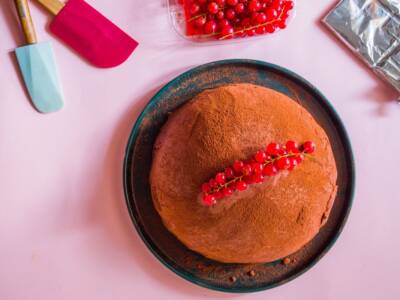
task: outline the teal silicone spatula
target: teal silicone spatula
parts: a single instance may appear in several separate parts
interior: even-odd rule
[[[18,62],[26,87],[34,105],[40,112],[45,113],[54,112],[60,110],[63,106],[63,95],[61,86],[59,80],[53,52],[50,42],[38,43],[28,4],[26,0],[14,0],[17,10],[20,22],[28,45],[20,47],[15,50]]]

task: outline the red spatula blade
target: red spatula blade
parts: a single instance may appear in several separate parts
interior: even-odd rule
[[[124,62],[131,54],[137,46],[137,42],[83,0],[69,0],[62,10],[58,14],[54,19],[50,25],[50,30],[57,36],[93,64],[99,67],[107,68],[116,66]]]

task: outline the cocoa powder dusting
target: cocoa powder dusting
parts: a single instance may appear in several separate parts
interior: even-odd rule
[[[318,232],[321,215],[326,212],[327,203],[331,198],[331,193],[326,194],[326,190],[335,187],[336,169],[328,138],[322,129],[307,111],[284,95],[269,89],[247,84],[227,86],[212,90],[207,90],[172,114],[157,140],[150,180],[153,199],[166,227],[189,248],[209,258],[222,262],[251,263],[266,262],[276,260],[292,253],[299,249]],[[281,176],[239,194],[210,208],[200,205],[198,200],[202,183],[209,180],[212,175],[230,165],[237,159],[246,159],[270,142],[282,143],[288,140],[302,141],[313,140],[317,145],[314,161],[306,159],[300,167],[286,176]]]

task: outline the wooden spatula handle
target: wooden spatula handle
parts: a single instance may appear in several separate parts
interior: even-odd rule
[[[56,16],[65,5],[65,2],[61,0],[36,0],[40,3],[51,13]]]
[[[32,44],[37,43],[37,39],[35,29],[32,20],[29,7],[27,1],[28,0],[14,0],[15,5],[18,13],[19,18],[25,37],[26,41],[28,44]]]

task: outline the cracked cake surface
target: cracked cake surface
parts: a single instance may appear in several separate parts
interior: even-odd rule
[[[233,84],[210,90],[206,90],[171,114],[161,131],[154,146],[153,160],[150,178],[151,191],[154,204],[165,226],[187,247],[213,260],[230,263],[250,263],[269,262],[286,256],[298,250],[314,237],[327,220],[336,195],[337,170],[330,142],[325,132],[307,110],[290,98],[276,91],[262,87],[249,84]],[[201,185],[238,159],[245,160],[271,142],[283,143],[288,140],[294,140],[300,143],[310,139],[316,143],[316,150],[311,157],[307,157],[301,165],[292,171],[284,171],[275,177],[267,178],[264,183],[253,186],[246,191],[234,194],[211,207],[204,206],[199,199],[201,192]]]

